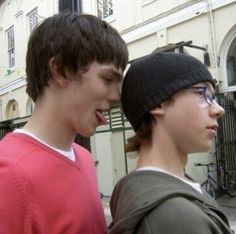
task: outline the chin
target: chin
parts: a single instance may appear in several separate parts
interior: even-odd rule
[[[201,147],[201,151],[198,152],[207,152],[211,149],[212,145],[213,144],[207,144],[209,145],[205,145]]]
[[[84,137],[87,137],[88,138],[92,136],[96,133],[96,129],[87,129],[83,131],[77,131],[78,134]]]
[[[84,133],[83,136],[85,137],[89,137],[93,136],[96,132],[96,129],[91,129],[91,130]]]
[[[211,149],[212,145],[211,142],[210,144],[200,145],[190,152],[188,152],[188,154],[195,153],[202,153],[207,152]]]
[[[79,134],[82,136],[88,138],[94,135],[96,133],[86,133],[82,134]]]

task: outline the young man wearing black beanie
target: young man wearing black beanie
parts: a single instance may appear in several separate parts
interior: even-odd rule
[[[142,58],[132,63],[125,77],[122,89],[122,104],[124,113],[134,129],[135,135],[128,140],[127,151],[137,151],[139,156],[136,170],[120,180],[114,189],[110,204],[113,221],[109,228],[108,234],[156,233],[161,234],[228,234],[232,233],[226,216],[221,212],[217,204],[198,184],[185,174],[184,169],[187,163],[188,154],[208,151],[212,144],[212,140],[216,136],[218,127],[217,120],[224,115],[224,109],[216,102],[214,93],[215,83],[208,69],[199,61],[193,57],[184,54],[170,53],[157,53]]]

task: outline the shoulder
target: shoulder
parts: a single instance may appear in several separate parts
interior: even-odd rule
[[[147,215],[143,221],[152,231],[159,230],[163,231],[159,233],[171,234],[169,233],[179,233],[183,234],[192,233],[190,234],[199,233],[203,234],[208,233],[212,233],[213,228],[214,224],[207,214],[203,212],[203,210],[194,202],[184,198],[180,197],[176,197],[167,200],[154,209]]]
[[[180,217],[180,215],[183,215],[187,219],[191,219],[195,218],[193,216],[201,214],[202,211],[196,203],[194,203],[194,202],[182,197],[173,197],[175,198],[171,198],[165,201],[156,208],[156,211],[162,213],[162,216],[166,216],[165,217],[169,216],[170,217],[166,219],[168,220],[171,216],[175,217],[176,216]],[[191,211],[191,215],[189,215],[189,211]]]
[[[31,153],[36,151],[39,147],[36,140],[24,134],[20,133],[16,133],[12,132],[14,133],[8,133],[0,142],[0,152],[1,150],[0,158],[5,159],[3,158],[10,160],[19,160],[23,157],[27,155],[27,156]]]

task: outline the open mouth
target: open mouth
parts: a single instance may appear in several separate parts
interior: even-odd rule
[[[216,136],[217,132],[218,126],[216,125],[212,126],[207,127],[207,129],[212,131],[212,133],[213,131]]]

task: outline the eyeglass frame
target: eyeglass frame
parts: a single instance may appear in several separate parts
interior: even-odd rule
[[[203,97],[206,103],[210,106],[212,106],[215,101],[216,103],[216,98],[215,93],[212,93],[212,97],[208,94],[207,93],[207,89],[209,89],[209,87],[207,86],[198,86],[194,87],[187,87],[183,89],[187,89],[200,90],[201,90],[204,92],[201,94]]]

